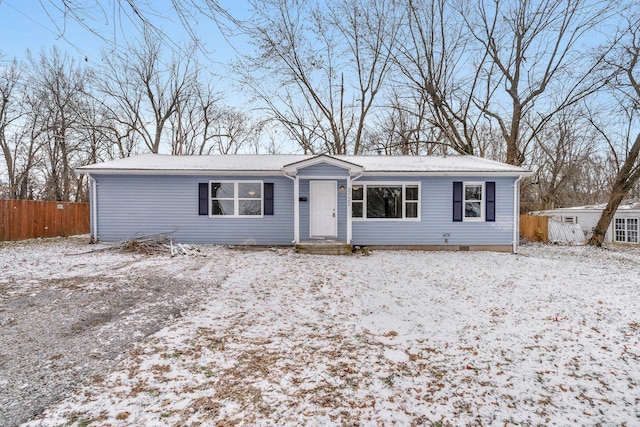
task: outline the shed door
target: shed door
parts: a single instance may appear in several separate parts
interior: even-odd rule
[[[310,238],[337,237],[337,181],[310,181]]]

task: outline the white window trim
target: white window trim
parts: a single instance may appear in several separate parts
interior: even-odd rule
[[[352,187],[363,187],[363,201],[351,199],[351,204],[356,203],[363,203],[363,217],[351,217],[351,221],[368,222],[378,221],[389,222],[419,222],[421,219],[421,205],[422,199],[421,188],[421,184],[419,181],[415,182],[403,181],[382,181],[368,182],[361,182],[353,183],[351,188],[349,188],[349,194],[352,198]],[[367,204],[367,193],[366,188],[367,186],[378,187],[402,187],[402,218],[367,218],[366,206]],[[406,218],[406,186],[417,186],[418,190],[418,200],[409,202],[415,202],[417,205],[417,218]]]
[[[473,181],[471,182],[463,182],[462,191],[462,214],[463,222],[485,222],[486,197],[485,182],[483,181]],[[466,217],[466,202],[479,202],[476,200],[466,200],[466,186],[481,186],[481,193],[482,191],[480,202],[481,211],[480,217]]]
[[[636,244],[640,243],[640,219],[635,217],[615,217],[613,221],[614,228],[613,231],[613,241],[619,243],[629,243]],[[629,220],[636,220],[636,230],[634,230],[636,233],[636,241],[629,241]],[[622,226],[623,226],[621,230],[623,235],[623,240],[618,240],[617,235],[618,230],[617,226],[618,224],[618,220],[622,221]]]
[[[264,217],[264,181],[250,180],[210,180],[208,186],[208,198],[209,218],[214,218],[218,219],[227,218],[251,218],[255,219]],[[213,200],[211,192],[211,183],[217,183],[234,184],[234,215],[212,215],[212,210]],[[260,184],[260,191],[261,213],[260,215],[239,215],[239,200],[258,200],[254,199],[239,198],[238,185],[240,184]],[[231,200],[230,198],[225,200]]]

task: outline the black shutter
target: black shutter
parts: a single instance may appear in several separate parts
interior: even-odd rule
[[[264,215],[274,215],[274,183],[263,183],[264,199]]]
[[[495,222],[495,182],[485,182],[486,200],[486,222]]]
[[[198,183],[199,193],[199,215],[209,215],[209,200],[208,187],[208,183]]]
[[[463,218],[463,182],[453,182],[453,222],[462,222]]]

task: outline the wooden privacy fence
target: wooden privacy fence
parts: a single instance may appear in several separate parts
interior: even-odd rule
[[[65,236],[90,233],[90,211],[88,203],[49,202],[20,200],[0,200],[0,241],[19,240],[35,238]]]
[[[542,216],[520,215],[520,236],[525,239],[532,241],[539,241],[544,242],[548,241],[548,224],[549,218],[546,216]]]

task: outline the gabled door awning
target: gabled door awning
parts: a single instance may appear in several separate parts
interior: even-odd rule
[[[296,175],[298,170],[321,163],[325,163],[334,166],[348,170],[351,176],[362,174],[364,170],[363,166],[324,154],[320,155],[303,160],[285,165],[283,168],[284,173],[291,176]]]

